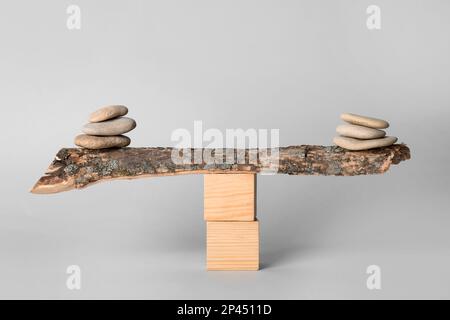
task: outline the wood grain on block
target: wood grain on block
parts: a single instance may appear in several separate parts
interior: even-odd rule
[[[77,148],[65,148],[60,150],[44,175],[37,182],[31,191],[35,193],[47,194],[83,188],[101,181],[109,181],[115,179],[131,179],[160,176],[191,174],[218,173],[259,173],[264,169],[260,159],[255,163],[228,162],[196,163],[194,155],[189,162],[178,164],[173,162],[172,153],[182,151],[177,149],[160,147],[149,147],[147,148],[126,148],[93,150]],[[410,159],[410,150],[405,144],[396,144],[387,147],[361,151],[349,151],[337,146],[327,146],[305,145],[285,147],[279,148],[279,167],[275,173],[293,175],[318,175],[347,176],[373,174],[380,174],[386,172],[392,164],[397,164],[402,161]],[[192,155],[209,149],[187,149]],[[245,150],[245,157],[246,161],[251,151]],[[226,148],[223,154],[227,154]]]
[[[255,220],[256,208],[256,174],[204,174],[204,219],[208,221],[251,221]]]
[[[207,221],[207,270],[259,270],[259,221],[253,221],[243,222]]]

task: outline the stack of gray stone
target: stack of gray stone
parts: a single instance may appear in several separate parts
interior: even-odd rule
[[[132,130],[137,126],[135,120],[123,116],[128,113],[128,108],[121,105],[113,105],[101,108],[90,115],[89,122],[82,127],[83,134],[78,135],[75,139],[75,143],[77,146],[89,149],[99,149],[125,147],[129,145],[131,141],[129,137],[122,135]]]
[[[352,150],[366,150],[375,148],[384,147],[394,144],[397,140],[397,137],[386,136],[386,132],[380,129],[385,129],[389,127],[389,123],[385,120],[359,115],[348,113],[341,114],[341,119],[348,123],[348,124],[339,125],[336,130],[339,135],[332,140],[337,145],[345,149]]]

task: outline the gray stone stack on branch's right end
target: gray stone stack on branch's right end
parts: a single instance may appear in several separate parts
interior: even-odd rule
[[[135,120],[123,116],[128,113],[128,108],[121,105],[114,105],[101,108],[90,115],[89,122],[82,127],[83,134],[76,136],[75,141],[75,145],[88,149],[100,149],[125,147],[129,145],[131,141],[129,137],[122,135],[132,130],[137,126]]]
[[[334,137],[333,141],[335,144],[345,149],[354,151],[365,150],[389,146],[393,144],[397,141],[397,137],[386,136],[386,132],[380,129],[385,129],[389,127],[389,123],[384,120],[348,113],[341,114],[341,119],[348,123],[348,124],[339,125],[335,131],[341,136]]]

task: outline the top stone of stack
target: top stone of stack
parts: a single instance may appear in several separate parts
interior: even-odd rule
[[[343,121],[356,125],[358,125],[370,128],[379,129],[384,129],[389,127],[389,123],[387,121],[380,119],[364,116],[354,114],[350,113],[344,113],[340,116]]]
[[[91,114],[89,118],[89,122],[100,122],[111,119],[126,115],[128,113],[128,109],[126,106],[120,105],[110,105],[112,106],[107,106],[100,109],[99,109]]]

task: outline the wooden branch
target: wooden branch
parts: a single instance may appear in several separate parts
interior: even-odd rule
[[[40,178],[31,191],[35,193],[47,194],[82,188],[97,182],[115,179],[131,179],[156,176],[191,174],[226,173],[260,173],[264,168],[264,161],[259,160],[253,164],[248,162],[250,150],[245,151],[246,162],[242,164],[237,161],[233,164],[226,163],[200,164],[194,163],[194,157],[189,163],[181,164],[175,164],[171,157],[173,148],[129,148],[94,150],[75,148],[65,148],[60,150],[44,176]],[[284,147],[279,149],[279,166],[276,173],[294,175],[322,175],[347,176],[384,173],[388,170],[391,164],[397,164],[404,160],[410,159],[410,150],[405,144],[396,144],[388,147],[362,151],[350,151],[334,146],[321,146],[307,145]],[[196,152],[211,151],[211,149],[188,149],[192,154]],[[229,149],[223,149],[225,154],[226,150],[236,153],[241,150]]]

